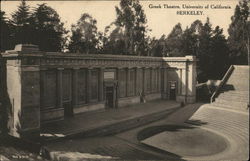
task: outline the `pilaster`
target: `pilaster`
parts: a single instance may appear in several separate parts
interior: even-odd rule
[[[86,102],[89,103],[91,99],[91,68],[87,68],[86,74],[87,78],[86,81],[87,79],[86,84],[87,91],[86,94],[87,92],[86,98]]]
[[[76,107],[78,103],[78,76],[79,68],[73,68],[73,83],[72,87],[73,85],[72,92],[73,92],[72,95],[73,107]]]
[[[126,97],[130,96],[129,95],[129,89],[128,91],[129,87],[129,83],[130,85],[129,80],[130,80],[130,76],[129,71],[130,73],[129,68],[126,68]]]
[[[62,70],[63,72],[64,68],[57,68],[57,108],[63,108],[63,102],[62,93],[63,95],[62,89],[63,91],[62,82]]]
[[[99,101],[103,101],[103,97],[104,91],[103,90],[104,86],[103,88],[104,80],[104,72],[105,68],[101,67],[103,68],[100,68],[99,73],[99,81],[98,79],[99,83],[98,81],[99,85],[99,99],[98,97]]]

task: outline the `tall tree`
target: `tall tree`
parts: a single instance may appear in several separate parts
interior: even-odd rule
[[[167,52],[169,56],[185,56],[185,55],[182,51],[182,35],[183,33],[182,28],[180,23],[176,24],[168,36],[166,40],[166,44]]]
[[[138,0],[121,0],[120,3],[120,7],[116,7],[117,18],[116,19],[115,24],[120,27],[124,28],[125,42],[126,54],[130,54],[143,55],[145,52],[145,48],[147,41],[145,40],[146,36],[145,35],[147,31],[146,21],[147,22],[146,16],[143,9]]]
[[[222,78],[229,66],[229,50],[225,36],[223,34],[223,29],[222,29],[218,26],[216,26],[214,30],[212,32],[211,43],[211,47],[210,52],[211,56],[208,76],[209,78],[218,79],[222,79]]]
[[[99,44],[98,33],[96,25],[97,21],[88,14],[86,13],[84,13],[78,21],[76,25],[72,25],[72,34],[71,39],[69,45],[69,50],[72,52],[80,52],[88,54],[89,53],[96,53],[98,52]]]
[[[25,0],[22,0],[19,6],[18,5],[18,9],[12,14],[12,23],[18,26],[22,26],[26,25],[30,23],[30,7],[26,4]]]
[[[162,35],[160,39],[157,39],[154,37],[150,40],[148,44],[149,44],[150,49],[149,50],[150,53],[149,56],[161,57],[164,56],[170,56],[168,55],[164,55],[169,53],[166,52],[166,36],[164,35]]]
[[[230,49],[230,55],[231,63],[234,64],[246,64],[248,63],[247,58],[249,55],[249,47],[250,29],[249,8],[250,2],[247,0],[242,0],[244,1],[240,1],[238,5],[236,6],[234,14],[231,18],[231,23],[228,30],[229,35],[228,40],[229,45]]]
[[[209,18],[207,18],[206,23],[202,26],[198,35],[197,44],[197,49],[196,47],[197,52],[197,56],[199,60],[198,65],[202,73],[201,74],[201,75],[206,77],[206,79],[208,79],[211,67],[212,60],[211,45],[212,27],[211,23],[210,22]]]
[[[103,39],[103,52],[101,53],[115,54],[119,54],[123,55],[126,54],[125,41],[125,37],[124,32],[122,27],[117,26],[113,23],[110,24],[110,25],[105,28]]]
[[[13,41],[12,29],[13,29],[12,25],[11,25],[5,16],[5,12],[1,11],[0,12],[0,16],[1,26],[0,31],[1,29],[1,33],[0,37],[1,37],[0,43],[1,41],[0,47],[0,51],[3,51],[13,49],[14,45],[15,45]]]
[[[34,11],[31,17],[32,17],[31,26],[32,26],[31,31],[33,35],[32,43],[39,45],[40,49],[44,51],[61,51],[63,48],[65,44],[66,40],[65,35],[67,32],[65,28],[62,26],[64,25],[60,20],[60,18],[57,12],[52,8],[43,3],[43,4],[38,5],[38,6]]]
[[[199,20],[197,20],[193,22],[189,28],[187,27],[184,31],[182,35],[182,53],[184,53],[186,55],[193,55],[198,57],[199,53],[199,46],[200,44],[199,37],[201,30],[201,29],[203,26],[202,22]]]
[[[30,7],[26,4],[25,0],[22,0],[16,11],[11,15],[12,17],[11,21],[14,26],[15,26],[15,31],[14,31],[16,42],[14,43],[31,43],[32,35],[30,27],[30,10],[29,12]]]

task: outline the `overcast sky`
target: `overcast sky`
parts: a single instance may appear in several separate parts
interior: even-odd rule
[[[184,29],[197,19],[201,19],[204,23],[207,17],[209,17],[211,22],[214,27],[218,25],[224,29],[224,34],[227,35],[227,30],[229,25],[231,21],[231,17],[234,13],[235,6],[238,2],[237,0],[211,1],[191,1],[193,2],[185,1],[171,1],[141,1],[144,10],[148,21],[148,27],[153,31],[148,35],[158,38],[163,34],[168,35],[174,26],[179,22],[182,24],[182,28]],[[37,4],[46,3],[57,11],[61,18],[61,21],[65,23],[65,27],[68,29],[78,20],[83,13],[88,13],[97,20],[97,24],[98,30],[103,32],[105,27],[115,20],[116,17],[115,6],[119,6],[119,1],[27,1],[27,4],[31,7],[36,7]],[[16,10],[20,2],[16,1],[1,1],[1,10],[5,11],[8,16]],[[203,6],[204,9],[170,9],[164,8],[164,4],[171,6],[178,6],[182,7],[182,5]],[[181,10],[182,11],[201,11],[204,13],[201,15],[177,15],[176,12]],[[207,5],[215,5],[228,6],[232,9],[211,9],[211,6],[208,10],[204,8]],[[150,5],[159,6],[159,5],[163,8],[149,8]]]

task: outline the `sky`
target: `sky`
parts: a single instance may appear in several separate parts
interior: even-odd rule
[[[190,1],[186,0],[184,1],[180,0],[170,1],[172,0],[160,1],[151,1],[149,0],[145,1],[140,1],[140,3],[143,7],[147,18],[147,23],[148,27],[152,30],[148,35],[152,37],[160,38],[163,34],[168,35],[176,24],[180,22],[184,30],[188,26],[194,21],[198,19],[205,23],[207,17],[209,17],[213,28],[218,25],[224,29],[224,33],[226,36],[228,35],[227,30],[231,21],[231,17],[234,13],[235,6],[238,4],[238,0],[225,0],[221,1],[215,0],[202,0]],[[61,17],[61,21],[65,23],[66,29],[70,30],[72,24],[75,24],[80,17],[84,13],[88,13],[97,20],[97,26],[99,31],[103,32],[106,26],[107,26],[114,21],[116,17],[115,6],[119,6],[119,1],[104,1],[106,0],[98,1],[81,1],[27,1],[27,4],[32,8],[36,7],[38,4],[45,3],[56,10]],[[20,3],[20,1],[1,1],[1,10],[5,11],[8,17],[15,11]],[[190,13],[198,13],[203,15],[184,15],[182,14],[187,11]],[[198,9],[190,8],[184,8],[183,5],[188,6],[198,7]],[[218,7],[218,5],[219,5],[225,8]],[[177,14],[177,12],[181,13],[182,15]],[[209,8],[205,8],[208,4]],[[164,7],[164,5],[169,7]]]

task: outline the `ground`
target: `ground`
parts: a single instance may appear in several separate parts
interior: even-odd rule
[[[0,161],[44,161],[47,159],[44,159],[40,156],[36,154],[28,152],[29,151],[22,150],[22,149],[11,146],[0,146]]]
[[[80,136],[68,139],[58,140],[50,140],[44,143],[44,147],[48,152],[51,160],[67,160],[71,161],[90,160],[164,160],[218,160],[246,160],[249,155],[249,114],[237,111],[229,110],[224,108],[214,107],[208,104],[204,105],[196,103],[178,109],[163,119],[135,127],[127,130],[101,136],[83,137]],[[13,158],[13,154],[17,154],[29,158],[22,158],[22,160],[43,160],[39,157],[26,151],[22,151],[9,147],[0,147],[0,153],[10,160],[18,160],[17,158]]]
[[[181,160],[181,156],[167,152],[162,151],[158,151],[147,146],[141,144],[138,138],[138,133],[142,130],[148,127],[159,125],[173,124],[180,124],[192,116],[192,115],[202,104],[192,104],[180,109],[171,115],[164,119],[145,125],[112,135],[99,137],[83,138],[74,139],[57,142],[50,142],[46,145],[51,153],[52,158],[56,158],[56,160],[75,160],[88,159],[95,158],[97,154],[98,157],[103,159],[112,158],[112,159],[145,160]]]

